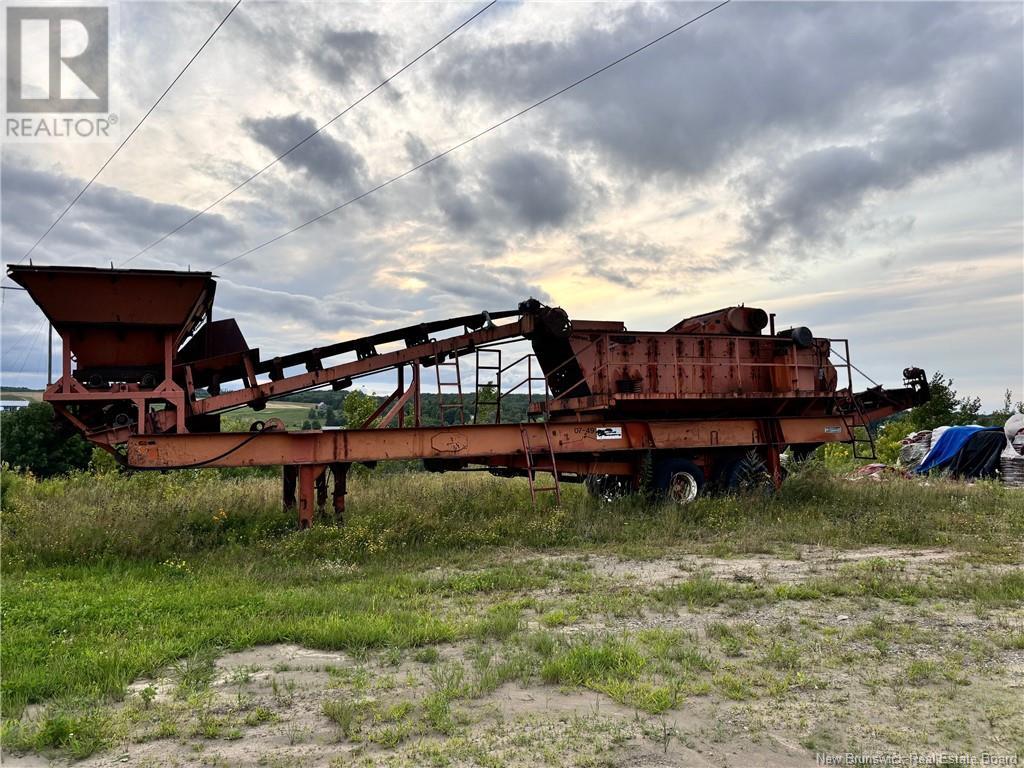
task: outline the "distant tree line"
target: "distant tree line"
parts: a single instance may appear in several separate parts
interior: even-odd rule
[[[318,429],[323,426],[357,428],[386,400],[384,396],[370,394],[360,389],[337,392],[318,390],[282,397],[280,401],[312,404],[302,428]],[[496,393],[494,387],[484,386],[480,393],[480,409],[476,411],[477,393],[467,392],[462,399],[462,409],[457,394],[421,393],[421,424],[428,426],[442,425],[442,409],[445,424],[472,423],[475,415],[479,423],[494,423],[496,411]],[[515,423],[527,420],[529,397],[525,394],[514,393],[501,398],[501,422]],[[406,422],[411,424],[414,414],[414,407],[411,401],[404,407]],[[544,398],[535,394],[533,402],[542,402]]]

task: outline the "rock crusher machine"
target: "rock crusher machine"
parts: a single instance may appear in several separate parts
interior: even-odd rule
[[[209,467],[282,465],[285,505],[297,507],[300,527],[310,526],[316,507],[326,504],[328,471],[333,478],[334,510],[343,511],[346,473],[351,463],[420,459],[428,470],[489,469],[496,474],[527,477],[534,500],[545,490],[559,497],[561,482],[585,482],[592,493],[603,498],[646,484],[684,504],[706,489],[735,488],[751,482],[781,482],[780,453],[790,447],[798,457],[828,442],[851,442],[858,458],[874,457],[870,424],[928,399],[927,379],[919,368],[905,369],[902,389],[876,387],[854,393],[848,341],[816,337],[804,326],[775,332],[774,316],[743,305],[691,317],[662,332],[631,332],[619,321],[570,320],[565,312],[530,299],[517,308],[425,323],[268,359],[247,345],[234,319],[213,319],[215,281],[211,273],[31,266],[9,266],[9,277],[26,289],[63,340],[60,378],[47,388],[43,399],[90,441],[110,451],[129,468],[162,470]],[[390,370],[398,386],[360,428],[290,431],[276,419],[255,422],[249,432],[220,432],[220,414],[246,406],[261,410],[274,398],[325,386],[344,390],[358,378]],[[425,375],[436,381],[441,403],[441,425],[426,425],[421,417],[421,392]],[[501,407],[514,391],[530,396],[528,421],[504,424]],[[534,352],[505,363],[502,346],[526,339]],[[475,381],[476,397],[464,400],[464,382]],[[474,355],[475,374],[461,361]],[[539,487],[538,472],[554,479]]]

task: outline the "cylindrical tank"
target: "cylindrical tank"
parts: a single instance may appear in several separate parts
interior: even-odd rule
[[[781,338],[791,339],[799,348],[806,349],[810,348],[814,342],[814,335],[808,327],[800,326],[778,332],[776,335]]]
[[[730,335],[735,334],[742,335],[759,334],[768,325],[769,319],[767,313],[762,309],[751,307],[738,306],[725,308],[682,320],[667,331],[673,333],[693,333]]]

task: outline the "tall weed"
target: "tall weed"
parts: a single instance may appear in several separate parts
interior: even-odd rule
[[[4,471],[2,480],[2,532],[5,569],[23,564],[58,564],[121,558],[161,562],[217,548],[256,545],[279,557],[350,562],[404,553],[513,545],[537,548],[596,545],[656,547],[698,543],[729,551],[758,551],[786,542],[847,546],[878,544],[913,546],[952,546],[973,551],[1003,551],[1024,535],[1024,494],[988,481],[971,485],[941,480],[918,481],[852,482],[836,479],[819,465],[801,466],[774,496],[712,496],[682,508],[636,496],[607,504],[591,500],[581,487],[564,484],[560,507],[544,496],[534,509],[526,482],[475,474],[386,473],[358,472],[351,479],[344,526],[318,524],[308,531],[296,533],[294,515],[281,509],[279,480],[254,474],[230,477],[211,469],[169,473],[81,474],[43,480]]]

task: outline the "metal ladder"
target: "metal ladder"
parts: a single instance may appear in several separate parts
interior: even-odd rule
[[[502,395],[501,390],[502,358],[502,350],[495,348],[485,348],[476,348],[476,373],[473,415],[473,424],[479,423],[480,406],[493,406],[495,410],[493,423],[497,424],[501,423],[501,405]],[[489,400],[481,400],[481,392],[485,386],[494,386],[493,399]],[[496,356],[490,359],[497,361],[492,364],[483,364],[480,353],[489,353]],[[494,375],[494,381],[481,381],[481,371],[491,371]]]
[[[546,425],[544,431],[547,449],[551,463],[551,471],[553,478],[553,485],[538,487],[536,483],[536,466],[533,460],[533,450],[530,440],[528,424],[520,424],[520,428],[526,464],[526,471],[530,489],[532,503],[536,508],[537,494],[544,492],[551,492],[555,494],[556,504],[560,504],[561,499],[560,490],[560,483],[550,431]]]
[[[459,363],[459,356],[455,355],[451,360],[443,361],[439,359],[435,360],[435,371],[437,380],[439,416],[441,426],[446,426],[448,422],[445,416],[446,412],[455,411],[458,415],[458,424],[466,424],[465,407],[461,381],[461,371]],[[455,402],[446,403],[444,392],[446,386],[456,388],[456,398]],[[442,379],[442,367],[454,373],[454,380],[447,381]]]
[[[830,347],[830,355],[835,355],[842,362],[834,364],[837,370],[842,368],[846,370],[847,385],[845,390],[835,392],[836,398],[835,402],[848,435],[854,459],[873,460],[877,458],[875,439],[860,402],[853,392],[853,372],[854,370],[877,387],[877,383],[852,364],[848,339],[828,341],[841,341],[845,354],[839,352],[834,347]],[[864,427],[867,439],[859,438],[856,431],[858,427]],[[865,454],[858,452],[858,446],[867,445],[869,453]]]
[[[876,445],[873,433],[859,402],[855,396],[851,394],[844,398],[841,412],[841,416],[848,435],[852,451],[852,458],[862,460],[872,460],[877,459]],[[859,438],[856,431],[859,426],[864,428],[867,438]],[[868,445],[868,453],[862,453],[858,451],[858,446]]]

